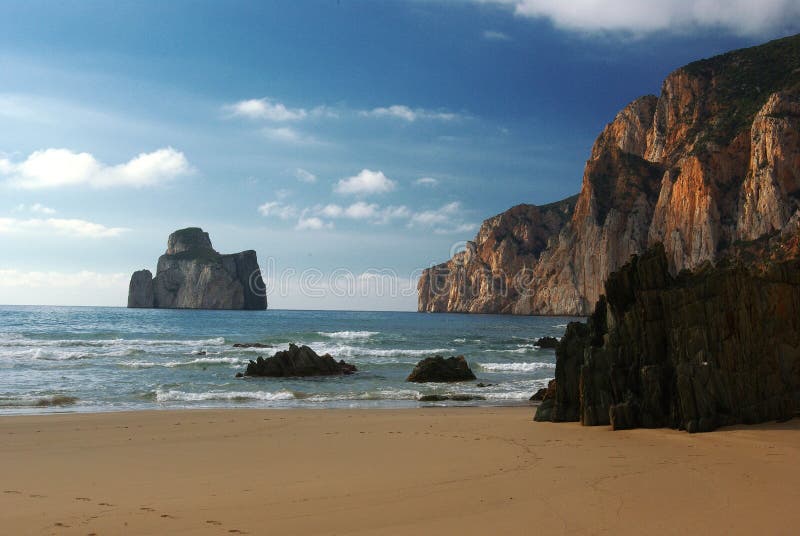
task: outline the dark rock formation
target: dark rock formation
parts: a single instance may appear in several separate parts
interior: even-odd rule
[[[255,361],[250,361],[243,376],[282,377],[294,377],[323,376],[351,374],[357,371],[356,367],[341,360],[337,362],[333,357],[328,354],[320,356],[307,346],[298,346],[290,344],[289,349],[277,352],[274,356],[265,359],[259,356]]]
[[[272,345],[268,344],[260,343],[234,343],[233,346],[235,348],[272,348]]]
[[[471,370],[464,356],[450,357],[446,359],[438,355],[433,357],[425,358],[418,363],[407,378],[408,382],[450,382],[467,381],[477,379]]]
[[[557,351],[556,388],[551,406],[541,406],[535,420],[578,421],[585,425],[610,425],[615,429],[639,427],[671,427],[694,432],[710,431],[720,426],[791,418],[800,411],[800,235],[796,229],[733,247],[730,254],[713,267],[710,263],[672,277],[665,248],[658,244],[611,275],[605,285],[606,296],[600,299],[588,323],[570,323]]]
[[[554,337],[547,336],[537,339],[534,344],[540,348],[547,349],[554,349],[558,346],[559,340]]]
[[[480,395],[458,394],[447,395],[435,394],[430,394],[428,395],[422,395],[419,399],[419,401],[424,402],[451,401],[476,401],[485,400],[485,397]]]
[[[130,282],[128,307],[137,307],[207,309],[233,309],[262,310],[268,307],[255,251],[251,250],[233,254],[223,255],[213,249],[208,233],[198,228],[186,228],[170,234],[166,253],[159,258],[155,278],[146,270],[135,272]]]
[[[154,293],[153,278],[152,274],[149,270],[143,269],[133,273],[129,285],[128,308],[152,308],[154,301]]]
[[[551,209],[546,216],[519,217],[519,206],[486,221],[473,244],[450,261],[427,270],[419,280],[419,311],[587,315],[602,293],[605,280],[631,258],[657,243],[663,243],[671,275],[724,257],[737,240],[750,240],[786,227],[800,207],[800,35],[696,62],[672,72],[663,83],[660,96],[641,97],[624,108],[597,138],[587,163],[578,200],[566,200],[563,213],[569,221],[560,222]]]

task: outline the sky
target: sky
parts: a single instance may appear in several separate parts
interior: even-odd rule
[[[798,32],[800,0],[677,0],[671,1],[445,0],[169,1],[81,1],[3,0],[0,13],[0,304],[125,305],[131,271],[154,267],[171,231],[189,226],[203,227],[220,253],[255,249],[268,283],[270,308],[415,310],[419,270],[446,260],[474,236],[483,220],[518,203],[546,204],[579,192],[584,165],[595,137],[624,105],[643,94],[658,94],[663,77],[684,63]]]

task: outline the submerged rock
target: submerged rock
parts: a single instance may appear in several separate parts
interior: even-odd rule
[[[451,357],[446,359],[437,355],[437,356],[426,358],[419,362],[411,372],[406,381],[413,382],[448,382],[467,381],[477,379],[471,370],[464,356]]]
[[[479,395],[461,394],[444,395],[438,394],[429,394],[420,396],[419,401],[424,402],[449,401],[472,401],[487,400],[484,396]]]
[[[232,346],[235,348],[272,348],[273,346],[269,344],[260,343],[256,342],[257,343],[234,343]]]
[[[233,254],[222,255],[213,249],[208,233],[194,227],[176,231],[169,236],[167,250],[158,260],[157,271],[155,277],[147,270],[141,270],[134,273],[131,279],[129,288],[128,307],[147,308],[228,309],[262,310],[267,308],[265,289],[258,265],[256,252],[251,250]]]
[[[280,351],[273,356],[268,358],[258,357],[256,361],[251,360],[246,369],[243,376],[282,377],[294,377],[323,376],[351,374],[357,371],[356,367],[341,360],[337,362],[333,357],[328,354],[320,356],[307,346],[297,346],[291,343],[288,350]]]

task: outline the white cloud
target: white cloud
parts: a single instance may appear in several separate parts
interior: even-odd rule
[[[511,37],[503,32],[492,30],[486,30],[481,34],[485,40],[492,41],[510,41]]]
[[[396,118],[411,122],[419,120],[430,120],[451,121],[459,118],[458,114],[445,112],[432,111],[420,108],[413,109],[405,105],[393,105],[386,107],[380,107],[365,111],[361,111],[360,115],[367,117],[383,118],[387,117],[392,118]]]
[[[110,227],[80,219],[49,218],[45,219],[34,218],[28,219],[6,218],[0,218],[0,235],[7,234],[55,234],[65,236],[87,238],[102,238],[117,237],[129,229],[118,227]]]
[[[338,117],[338,112],[325,106],[317,106],[311,109],[301,108],[291,108],[271,98],[265,97],[258,99],[247,99],[223,106],[223,109],[229,117],[242,117],[255,120],[262,120],[274,122],[283,122],[298,121],[313,118],[327,117],[332,118]]]
[[[431,187],[438,185],[438,180],[434,178],[428,177],[423,177],[416,180],[415,183],[417,185]]]
[[[661,31],[685,31],[695,27],[706,27],[719,28],[741,35],[756,35],[786,27],[788,21],[796,21],[800,15],[800,3],[796,0],[676,0],[665,0],[657,2],[643,2],[639,0],[575,0],[568,2],[561,0],[477,0],[510,6],[518,16],[549,19],[556,27],[572,30],[594,32],[622,32],[637,34]]]
[[[125,163],[108,167],[89,153],[76,153],[66,149],[48,149],[36,151],[30,155],[22,162],[14,163],[8,160],[0,160],[0,174],[7,176],[7,181],[14,186],[26,189],[39,189],[83,185],[101,188],[120,186],[128,186],[139,187],[160,184],[191,173],[192,169],[183,153],[168,147],[149,153],[142,153]]]
[[[342,216],[345,210],[340,206],[336,204],[329,204],[314,211],[320,214],[328,218],[338,218]]]
[[[298,222],[295,228],[297,230],[316,230],[329,229],[333,228],[333,224],[329,222],[325,222],[321,219],[317,217],[301,217]]]
[[[271,201],[263,204],[258,207],[258,211],[264,216],[273,216],[285,220],[291,219],[297,215],[297,208],[293,205],[284,204],[278,201]]]
[[[368,169],[363,169],[359,174],[339,181],[335,188],[336,192],[342,194],[356,195],[379,194],[390,192],[396,188],[396,182],[386,177],[382,171],[372,171]]]
[[[243,100],[224,107],[231,116],[244,117],[251,119],[260,119],[278,122],[295,121],[303,119],[308,116],[308,112],[302,108],[288,108],[283,104],[268,98],[263,98],[259,99],[253,99]]]
[[[308,183],[314,183],[317,179],[316,175],[302,168],[296,168],[294,171],[294,175],[297,180],[301,182]]]
[[[263,128],[261,131],[265,137],[273,141],[290,144],[303,145],[313,144],[318,143],[316,139],[310,136],[305,135],[293,128],[289,127],[277,127],[273,128]]]
[[[461,233],[471,231],[477,228],[476,224],[464,222],[462,218],[463,209],[459,202],[452,202],[442,206],[437,209],[426,210],[414,213],[411,217],[407,227],[414,228],[432,228],[436,234],[444,234]]]
[[[31,205],[20,204],[15,207],[14,212],[29,212],[33,213],[51,215],[56,213],[56,210],[48,207],[40,203],[35,203]]]
[[[368,204],[364,202],[358,202],[351,205],[344,210],[344,216],[351,219],[367,219],[374,218],[379,208],[377,204]]]

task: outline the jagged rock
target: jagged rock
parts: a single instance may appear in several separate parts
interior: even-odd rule
[[[269,344],[260,343],[256,342],[257,343],[234,343],[233,346],[235,348],[272,348],[273,346]]]
[[[251,310],[266,309],[267,303],[263,283],[257,261],[256,252],[251,250],[223,256],[213,249],[208,233],[199,228],[186,228],[170,234],[166,253],[159,258],[155,278],[146,270],[136,272],[132,275],[129,291],[129,307],[183,308],[194,309],[246,309]]]
[[[246,369],[243,376],[288,377],[324,376],[350,374],[357,371],[356,367],[341,360],[337,362],[333,357],[328,354],[320,356],[307,346],[297,346],[291,343],[288,350],[280,351],[273,356],[265,359],[259,356],[255,361],[251,360]]]
[[[526,285],[524,268],[535,265],[541,253],[555,237],[571,216],[577,197],[572,197],[560,202],[543,206],[519,205],[484,222],[473,242],[468,242],[464,251],[457,254],[449,261],[425,270],[418,283],[418,307],[420,311],[435,312],[483,312],[526,313],[527,302],[517,289]]]
[[[547,388],[542,388],[538,390],[529,398],[529,401],[543,401],[545,396],[547,392]]]
[[[554,349],[558,346],[559,340],[554,337],[547,336],[540,338],[535,341],[535,345],[540,348],[547,349]]]
[[[673,277],[665,248],[659,244],[627,263],[607,280],[604,294],[588,323],[570,323],[557,351],[556,389],[552,410],[536,414],[536,420],[569,421],[579,420],[585,425],[610,425],[615,429],[642,427],[671,427],[696,432],[710,431],[720,426],[789,418],[800,412],[800,234],[796,231],[737,245],[715,267],[708,263]]]
[[[603,292],[604,281],[634,255],[663,242],[671,275],[726,256],[737,240],[749,240],[786,227],[800,207],[800,34],[758,46],[695,62],[672,72],[664,81],[660,95],[639,98],[624,108],[597,138],[587,163],[579,196],[562,207],[566,219],[554,226],[540,218],[519,218],[519,206],[486,221],[474,244],[448,262],[425,271],[419,281],[419,311],[578,315],[587,315]],[[526,242],[518,237],[541,236],[547,246],[532,253]]]
[[[152,274],[149,270],[143,269],[133,273],[129,285],[128,308],[152,308],[154,304],[154,296],[153,279]]]
[[[446,359],[439,355],[427,358],[420,361],[411,372],[406,381],[413,382],[450,382],[467,381],[477,379],[471,370],[464,356],[450,357]]]

